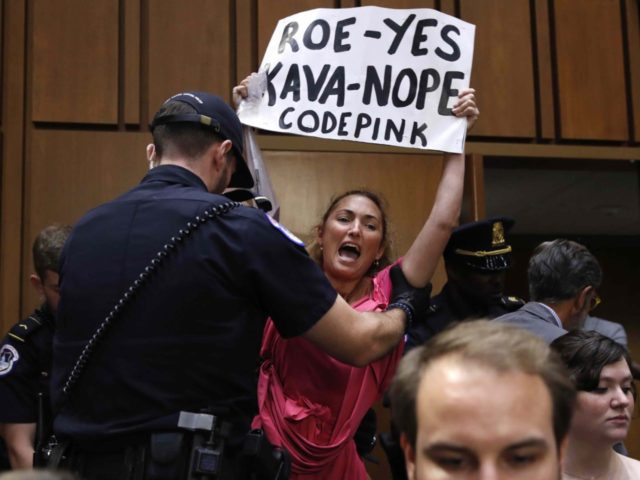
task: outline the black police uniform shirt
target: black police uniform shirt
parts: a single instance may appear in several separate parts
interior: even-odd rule
[[[408,333],[405,348],[405,352],[416,346],[421,345],[453,323],[465,320],[469,318],[487,318],[492,319],[502,315],[519,309],[526,302],[516,297],[502,296],[489,306],[476,304],[472,299],[453,294],[450,286],[447,282],[439,294],[431,299],[429,310],[425,322],[417,322],[412,325]]]
[[[304,333],[332,307],[337,295],[318,266],[310,259],[300,242],[257,209],[240,206],[204,223],[181,242],[146,281],[116,319],[94,351],[76,386],[64,397],[61,390],[84,345],[121,296],[169,240],[208,208],[229,201],[225,197],[209,193],[200,178],[180,166],[166,165],[153,168],[136,188],[86,214],[75,226],[62,252],[60,275],[61,294],[54,345],[52,392],[54,408],[60,410],[53,427],[59,436],[88,441],[141,432],[176,428],[179,410],[198,412],[211,405],[218,413],[228,408],[228,416],[248,424],[257,410],[256,387],[259,349],[265,320],[270,315],[283,336],[290,337]]]
[[[42,393],[48,400],[49,377],[51,366],[51,350],[55,324],[54,317],[49,308],[45,304],[24,320],[14,325],[7,334],[0,347],[0,423],[36,423],[38,415],[38,394]]]

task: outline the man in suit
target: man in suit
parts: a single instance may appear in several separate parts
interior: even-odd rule
[[[623,325],[619,323],[610,321],[589,315],[586,319],[582,328],[584,331],[596,331],[610,338],[619,344],[627,347],[627,335]]]
[[[498,317],[496,321],[512,324],[526,329],[538,335],[549,343],[565,333],[569,329],[582,327],[588,314],[600,302],[596,291],[602,280],[602,273],[599,263],[586,247],[576,242],[563,239],[557,239],[539,244],[529,262],[528,273],[530,301],[517,311]]]

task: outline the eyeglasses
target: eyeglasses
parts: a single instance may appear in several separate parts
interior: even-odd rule
[[[602,300],[597,293],[594,292],[594,294],[591,298],[590,304],[590,308],[589,310],[590,312],[597,308],[602,302]]]

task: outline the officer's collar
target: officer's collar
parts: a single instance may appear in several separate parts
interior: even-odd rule
[[[176,165],[160,165],[151,169],[142,180],[141,183],[160,181],[172,183],[178,183],[208,191],[207,187],[203,180],[194,173],[183,167]]]
[[[450,309],[455,316],[459,319],[465,319],[469,317],[480,317],[485,316],[488,310],[489,306],[464,294],[462,290],[449,282],[443,287],[443,289],[448,301]]]
[[[40,307],[36,309],[36,311],[40,317],[44,320],[49,322],[52,324],[56,323],[55,322],[55,316],[53,312],[47,302],[43,302],[40,306]]]

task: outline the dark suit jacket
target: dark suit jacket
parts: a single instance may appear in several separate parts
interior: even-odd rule
[[[556,320],[546,307],[537,302],[529,302],[516,311],[496,318],[495,321],[511,324],[528,330],[541,337],[548,343],[565,334],[566,330],[557,326]]]
[[[621,324],[609,321],[596,317],[588,316],[582,329],[586,331],[594,330],[610,338],[616,342],[626,347],[627,345],[627,335],[624,328]]]

